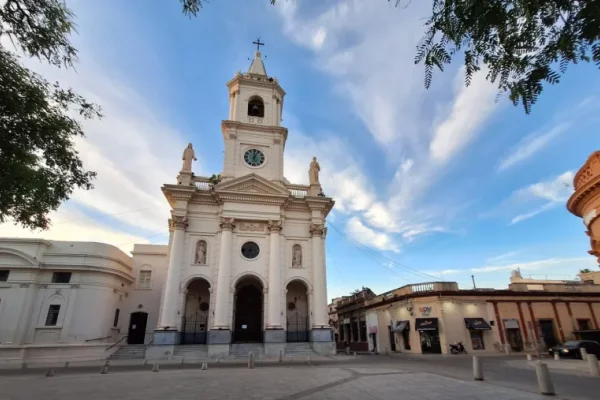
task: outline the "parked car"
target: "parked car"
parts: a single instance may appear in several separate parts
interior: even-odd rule
[[[588,354],[593,354],[600,358],[600,345],[598,342],[586,340],[577,340],[573,341],[566,341],[563,345],[554,347],[549,349],[549,353],[552,357],[557,352],[561,358],[568,358],[581,359],[581,353],[580,349],[585,348]]]

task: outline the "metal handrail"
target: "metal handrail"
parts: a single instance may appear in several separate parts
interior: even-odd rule
[[[85,342],[89,342],[99,340],[109,339],[113,337],[111,336],[106,336],[108,337],[103,337],[99,338],[89,339],[85,340]]]
[[[146,346],[146,347],[150,347],[153,343],[153,340],[151,340]]]
[[[107,348],[104,350],[107,351],[114,347],[120,343],[128,337],[127,335],[123,337],[118,341]]]

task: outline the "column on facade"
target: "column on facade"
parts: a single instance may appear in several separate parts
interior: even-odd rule
[[[187,218],[183,216],[172,216],[172,226],[174,230],[170,253],[167,275],[163,297],[163,304],[158,326],[160,328],[176,330],[178,325],[177,316],[177,305],[179,297],[179,291],[181,271],[184,249],[185,229],[187,226]]]
[[[281,329],[281,300],[280,296],[281,292],[281,276],[280,253],[280,233],[282,228],[281,221],[269,221],[270,241],[269,273],[268,280],[269,284],[268,293],[268,311],[267,328],[277,329]]]
[[[237,104],[239,96],[239,90],[238,92],[237,90],[232,92],[233,103],[232,110],[232,116],[231,120],[236,120],[237,110]]]
[[[230,94],[230,98],[229,115],[229,120],[234,120],[234,104],[235,92],[231,92]]]
[[[322,261],[322,242],[322,236],[324,232],[324,227],[321,225],[311,225],[310,230],[312,237],[312,255],[313,283],[314,293],[313,326],[318,327],[328,327],[328,321],[326,315],[327,306],[326,291],[326,274],[325,267]]]
[[[222,329],[229,328],[228,315],[228,309],[230,289],[231,263],[232,235],[233,235],[234,221],[232,218],[223,218],[221,222],[221,237],[220,256],[216,294],[215,315],[213,328]]]

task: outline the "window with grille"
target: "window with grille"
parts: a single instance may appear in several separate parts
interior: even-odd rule
[[[49,307],[45,325],[48,326],[56,326],[57,324],[59,314],[61,305],[50,305]]]
[[[113,327],[117,327],[118,325],[119,317],[120,313],[120,309],[116,309],[113,323]]]
[[[0,282],[6,282],[8,279],[10,271],[8,270],[0,270]]]
[[[71,279],[71,272],[54,272],[52,278],[52,283],[69,283]]]
[[[138,287],[141,288],[146,289],[150,289],[151,287],[151,271],[147,270],[142,270],[144,271],[140,271]]]

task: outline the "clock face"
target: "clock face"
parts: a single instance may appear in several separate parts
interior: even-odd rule
[[[245,152],[244,156],[244,160],[248,165],[252,167],[256,167],[260,166],[264,163],[265,159],[264,153],[261,151],[257,149],[250,149]]]

